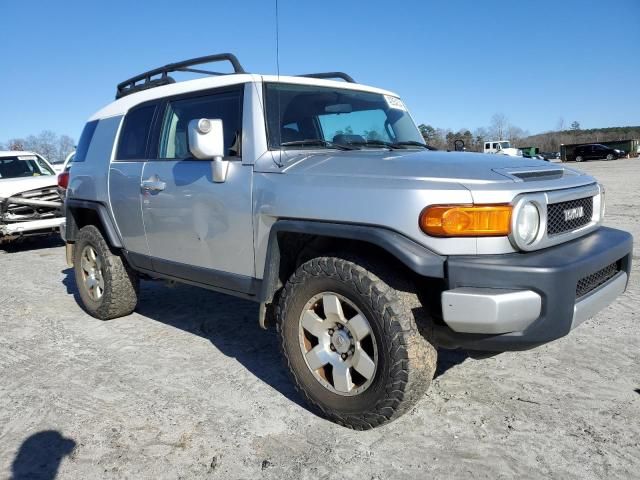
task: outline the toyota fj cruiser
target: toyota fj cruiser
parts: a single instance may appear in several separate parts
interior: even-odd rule
[[[167,279],[191,284],[260,302],[259,321],[264,328],[275,322],[283,354],[296,387],[312,406],[337,423],[358,429],[372,428],[402,415],[423,396],[435,372],[437,346],[492,351],[528,349],[566,335],[625,291],[630,270],[632,238],[628,233],[602,226],[605,207],[603,187],[587,174],[541,161],[503,156],[428,150],[403,101],[395,93],[354,83],[350,76],[337,72],[296,76],[265,76],[246,73],[233,55],[222,54],[171,64],[139,75],[118,85],[115,101],[96,113],[84,126],[66,192],[66,242],[83,306],[91,315],[104,320],[130,314],[136,307],[139,278]],[[193,66],[218,61],[230,61],[234,74],[216,74]],[[176,83],[168,73],[179,71],[211,73],[208,77]]]

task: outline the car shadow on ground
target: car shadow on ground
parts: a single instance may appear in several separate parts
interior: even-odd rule
[[[37,236],[14,240],[8,243],[0,244],[0,254],[8,254],[36,250],[61,247],[65,245],[58,233],[46,236]]]
[[[219,350],[228,357],[235,359],[254,375],[292,401],[306,409],[307,405],[296,391],[283,363],[279,347],[279,341],[274,327],[265,331],[258,326],[258,304],[251,301],[187,285],[180,284],[170,287],[160,281],[142,281],[140,291],[140,296],[136,312],[141,315],[207,339]],[[469,357],[463,351],[439,349],[438,365],[435,376],[439,377],[452,367],[461,364]],[[63,282],[67,289],[67,293],[73,295],[78,303],[80,300],[72,267],[62,271],[65,275]]]
[[[65,457],[70,455],[76,446],[76,442],[72,439],[64,437],[59,431],[49,430],[36,433],[27,438],[21,445],[12,464],[12,480],[27,480],[25,479],[51,480],[55,479],[61,462]]]

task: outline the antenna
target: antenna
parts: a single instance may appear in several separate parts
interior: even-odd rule
[[[275,0],[276,34],[276,61],[277,79],[279,84],[280,79],[279,56],[279,17],[278,0]],[[277,87],[277,129],[278,139],[280,144],[282,143],[281,108],[281,100],[280,91]],[[280,167],[282,167],[282,149],[280,149],[278,159],[275,163]]]
[[[277,75],[279,81],[280,72],[279,63],[279,17],[278,4],[278,0],[275,0],[275,4],[276,26],[276,59]]]

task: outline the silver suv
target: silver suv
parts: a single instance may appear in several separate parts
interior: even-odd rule
[[[67,258],[73,265],[82,303],[89,314],[104,320],[130,314],[136,308],[139,278],[170,279],[258,301],[260,323],[265,329],[274,323],[281,338],[282,352],[299,392],[324,416],[350,428],[368,429],[398,417],[423,396],[435,372],[438,347],[491,351],[528,349],[563,336],[614,300],[627,287],[633,238],[626,232],[603,227],[604,191],[594,178],[565,167],[535,160],[460,152],[431,151],[425,144],[403,101],[395,93],[354,83],[350,76],[336,72],[296,76],[270,76],[245,73],[234,55],[222,54],[171,64],[137,76],[118,85],[116,100],[95,114],[84,127],[71,172],[66,199]],[[168,75],[175,71],[204,71],[193,66],[217,61],[229,61],[235,71],[177,83]]]

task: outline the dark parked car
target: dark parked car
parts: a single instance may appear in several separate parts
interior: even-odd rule
[[[577,163],[585,160],[602,159],[612,160],[626,156],[626,154],[623,150],[615,149],[599,144],[593,144],[589,145],[585,145],[579,146],[574,149],[574,158]]]
[[[540,154],[544,159],[548,161],[553,160],[558,160],[561,158],[559,152],[540,152]]]

